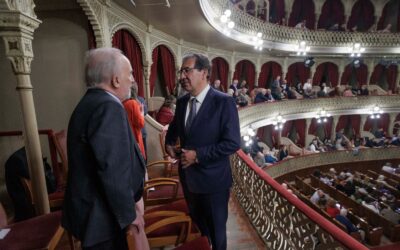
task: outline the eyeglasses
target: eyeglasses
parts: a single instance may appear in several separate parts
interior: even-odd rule
[[[191,71],[195,69],[196,68],[184,67],[177,71],[177,74],[180,75],[183,73],[186,75],[190,73]]]

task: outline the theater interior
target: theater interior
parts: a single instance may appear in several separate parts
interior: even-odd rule
[[[145,99],[148,110],[145,121],[149,179],[163,177],[162,183],[152,182],[145,184],[145,214],[161,209],[181,211],[184,201],[177,175],[177,164],[166,155],[163,145],[167,126],[158,122],[157,115],[168,95],[179,96],[178,73],[184,56],[191,53],[205,54],[212,63],[210,84],[220,80],[222,91],[234,96],[237,102],[242,142],[242,148],[231,156],[233,182],[227,227],[228,249],[372,249],[383,250],[400,249],[400,0],[19,0],[0,0],[0,133],[0,206],[0,229],[12,229],[0,242],[0,249],[80,249],[80,243],[61,227],[60,221],[68,166],[66,147],[66,133],[71,114],[86,90],[84,75],[84,55],[90,48],[113,47],[120,49],[131,62],[139,96]],[[152,249],[195,249],[189,242],[200,239],[195,246],[209,249],[196,228],[183,222],[172,228],[165,226],[146,233]],[[19,219],[7,184],[6,163],[10,156],[24,146],[27,156],[25,172],[31,176],[19,176],[16,180],[21,195],[29,205],[26,218]],[[238,93],[228,91],[235,80],[241,83],[246,104],[239,103]],[[335,208],[356,230],[352,231],[329,211]],[[280,95],[264,101],[265,91]],[[54,187],[49,189],[48,174],[52,175]],[[323,194],[316,203],[313,199],[320,190]],[[273,83],[280,77],[278,89]],[[263,101],[255,101],[262,95]]]

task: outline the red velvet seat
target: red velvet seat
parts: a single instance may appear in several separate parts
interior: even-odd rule
[[[35,217],[30,219],[6,226],[3,228],[10,228],[11,230],[4,239],[0,240],[0,249],[9,250],[22,250],[45,249],[54,249],[58,243],[64,231],[60,224],[61,220],[61,212],[54,212],[46,215]]]

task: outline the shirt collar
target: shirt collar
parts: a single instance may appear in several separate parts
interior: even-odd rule
[[[204,100],[210,88],[210,85],[206,84],[208,85],[196,96],[197,97],[191,96],[191,98],[196,98],[198,103],[202,104],[202,103]]]
[[[109,93],[106,89],[105,92],[109,95],[119,103],[122,105],[122,103],[119,98],[110,92]]]

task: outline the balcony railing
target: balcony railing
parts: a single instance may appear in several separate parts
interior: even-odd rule
[[[242,151],[238,151],[238,153],[232,156],[232,168],[234,184],[233,191],[247,215],[250,221],[258,232],[260,236],[264,241],[268,249],[358,249],[368,249],[357,241],[328,221],[293,195],[288,192],[272,178],[250,160]]]
[[[251,44],[250,39],[243,38],[243,34],[254,36],[259,32],[263,33],[263,38],[271,46],[265,46],[288,51],[292,51],[295,45],[300,41],[306,41],[308,46],[311,46],[311,52],[320,52],[327,53],[331,52],[340,53],[348,53],[348,47],[355,43],[360,43],[363,47],[367,47],[366,53],[400,53],[400,33],[394,33],[357,32],[343,32],[308,30],[303,30],[294,28],[265,22],[248,14],[232,5],[229,0],[199,0],[204,13],[209,22],[218,30],[222,32],[222,27],[219,18],[224,12],[228,8],[232,11],[231,18],[235,23],[234,32],[231,33],[231,37],[236,40],[246,43]]]
[[[314,99],[290,100],[281,101],[270,103],[262,103],[246,107],[239,110],[240,126],[242,128],[251,125],[253,129],[268,125],[272,123],[272,119],[279,114],[288,120],[309,118],[313,118],[318,110],[323,109],[333,115],[367,114],[369,113],[370,108],[376,105],[380,107],[386,113],[400,112],[400,99],[398,95],[391,96],[369,96],[347,97],[320,98]]]

